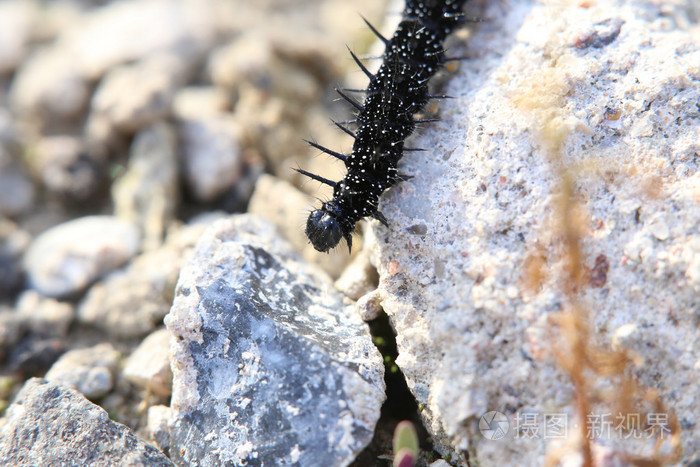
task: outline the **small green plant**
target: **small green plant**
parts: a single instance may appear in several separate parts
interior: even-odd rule
[[[405,420],[398,423],[395,429],[393,439],[393,448],[394,456],[393,467],[413,467],[418,456],[419,444],[417,433],[414,425],[409,421]]]

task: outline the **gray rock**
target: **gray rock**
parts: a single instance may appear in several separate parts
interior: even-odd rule
[[[20,163],[12,157],[4,145],[0,141],[0,216],[16,217],[28,211],[33,203],[35,194],[34,186],[31,180]]]
[[[143,234],[142,247],[146,252],[162,244],[167,228],[173,223],[179,200],[179,187],[178,158],[176,146],[176,137],[172,128],[164,123],[159,123],[136,135],[132,144],[126,173],[113,184],[112,191],[116,217],[139,226]]]
[[[179,130],[182,140],[182,154],[184,175],[190,189],[195,198],[201,201],[212,201],[232,187],[238,180],[242,173],[243,159],[239,143],[240,133],[238,126],[230,116],[224,116],[217,118],[199,119],[182,121]]]
[[[0,97],[0,144],[6,148],[18,145],[18,138],[16,122],[14,120],[15,116],[13,114],[6,106],[6,96]],[[5,152],[0,153],[0,160],[3,164],[6,163],[8,154]]]
[[[119,362],[120,354],[110,343],[104,343],[88,348],[71,350],[62,355],[52,366],[45,376],[46,380],[78,390],[87,398],[94,399],[105,395],[111,390],[114,384],[114,376]]]
[[[384,397],[383,364],[366,326],[333,288],[330,279],[319,269],[299,261],[286,242],[279,238],[273,226],[255,217],[246,215],[216,222],[200,239],[190,260],[181,273],[172,310],[166,318],[166,324],[174,335],[171,453],[181,463],[269,465],[291,464],[306,465],[347,465],[371,439]]]
[[[95,280],[127,262],[137,252],[139,245],[139,233],[133,225],[110,216],[89,216],[70,221],[52,228],[38,236],[30,246],[25,256],[24,264],[28,274],[31,286],[46,296],[53,297],[65,296],[80,291]]]
[[[431,149],[432,157],[409,153],[402,160],[401,172],[416,176],[387,192],[380,207],[389,220],[390,230],[372,222],[377,238],[374,260],[380,273],[379,295],[397,333],[398,363],[420,405],[431,435],[444,454],[467,451],[470,463],[482,466],[525,465],[563,464],[562,456],[581,464],[579,420],[574,414],[577,404],[568,371],[582,370],[592,414],[614,418],[625,403],[645,421],[645,405],[619,387],[633,373],[636,386],[660,391],[661,418],[673,411],[679,422],[678,440],[686,454],[700,451],[699,365],[700,341],[698,294],[700,287],[700,185],[698,123],[700,46],[693,32],[683,30],[658,6],[645,1],[609,1],[583,9],[575,5],[518,0],[504,9],[496,2],[485,2],[484,19],[467,41],[461,70],[442,92],[457,98],[439,102],[443,122],[429,125],[409,145]],[[626,439],[614,430],[590,441],[634,458],[649,455],[657,438],[642,430]],[[479,419],[486,409],[505,412],[512,429],[502,441],[486,439],[479,430]],[[565,441],[546,436],[545,417],[554,413],[563,414],[569,426]],[[629,367],[606,371],[598,366],[603,348],[605,358],[619,358],[614,348],[626,349]],[[516,419],[526,413],[535,414],[539,435],[531,438],[516,429]],[[589,38],[610,17],[623,21],[618,37]],[[593,358],[590,362],[571,349],[578,338]],[[580,263],[570,261],[577,250],[565,241],[574,237],[580,246]],[[662,442],[664,453],[673,450],[668,435]],[[584,317],[571,329],[575,309]]]
[[[159,396],[166,397],[170,396],[172,385],[172,372],[170,366],[169,350],[171,334],[166,328],[151,333],[134,351],[129,357],[122,372],[122,376],[134,385],[147,390]]]
[[[0,465],[80,465],[84,466],[117,465],[168,466],[174,465],[157,449],[139,440],[129,428],[110,420],[103,409],[89,402],[78,392],[38,378],[32,378],[26,382],[0,424]]]
[[[120,339],[143,336],[157,328],[172,304],[173,290],[181,267],[197,239],[205,229],[207,225],[195,225],[175,229],[169,234],[164,245],[160,248],[140,255],[125,269],[111,274],[102,281],[92,286],[78,308],[78,318],[80,322],[100,328],[114,338]]]
[[[27,248],[31,241],[31,236],[25,231],[21,229],[14,223],[0,218],[0,301],[11,298],[21,287],[24,281],[24,271],[22,265],[22,256]]]

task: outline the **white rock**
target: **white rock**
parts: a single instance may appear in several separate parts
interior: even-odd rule
[[[132,134],[169,114],[176,89],[183,85],[189,75],[185,61],[180,57],[165,54],[147,58],[137,63],[113,68],[103,78],[91,102],[91,119],[105,119],[114,129],[128,134]]]
[[[160,405],[150,406],[148,410],[147,423],[146,428],[150,438],[154,440],[158,448],[167,452],[170,446],[169,433],[169,420],[171,416],[171,411],[170,407]]]
[[[133,225],[109,216],[89,216],[70,221],[52,228],[38,236],[30,246],[26,254],[24,264],[29,276],[31,286],[46,296],[59,297],[80,291],[95,280],[127,262],[139,249],[139,232]]]
[[[663,241],[669,238],[669,228],[662,216],[655,216],[649,223],[648,229],[656,239]]]
[[[33,290],[27,290],[19,296],[16,307],[18,314],[26,323],[27,328],[32,332],[43,337],[65,337],[69,328],[75,317],[75,312],[74,308],[71,304],[50,298],[44,298],[37,292]]]
[[[182,151],[184,175],[193,194],[199,201],[211,201],[232,187],[240,177],[242,172],[243,159],[239,143],[240,131],[236,123],[229,117],[187,120],[180,125],[180,131],[183,140]]]
[[[119,353],[109,342],[89,348],[72,350],[67,352],[56,361],[46,375],[46,379],[53,382],[76,389],[88,398],[97,398],[103,396],[112,389],[114,382],[114,377],[119,359]]]
[[[86,107],[90,94],[89,83],[81,74],[73,58],[63,50],[51,48],[37,50],[24,62],[16,73],[10,93],[10,101],[15,109],[22,113],[33,115],[50,115],[60,118],[74,118]]]
[[[370,292],[376,288],[377,278],[377,273],[375,268],[370,263],[369,258],[369,254],[365,249],[357,255],[339,278],[335,282],[335,287],[351,299],[356,300]]]
[[[31,30],[39,10],[37,1],[17,0],[6,0],[0,3],[0,74],[5,74],[12,71],[21,61],[27,52],[28,47],[28,43],[31,38]]]
[[[231,99],[228,93],[221,88],[212,86],[202,86],[198,87],[192,86],[179,89],[174,97],[173,106],[173,114],[180,119],[207,118],[219,116],[226,111],[231,110]]]
[[[122,375],[129,381],[139,387],[152,391],[159,396],[167,397],[171,394],[172,378],[169,356],[170,339],[171,335],[167,329],[161,329],[149,335],[136,349],[127,360]]]
[[[378,290],[375,290],[364,295],[357,300],[356,309],[364,321],[370,321],[379,317],[383,310],[381,306],[381,298]]]
[[[552,439],[511,439],[505,444],[482,438],[478,429],[478,408],[505,411],[510,420],[526,409],[540,417],[553,412],[569,413],[569,428],[574,424],[571,383],[553,356],[563,351],[553,343],[561,330],[553,323],[572,306],[563,289],[567,249],[561,229],[562,173],[569,173],[576,210],[566,224],[580,230],[582,262],[591,279],[581,284],[576,302],[589,314],[593,341],[630,345],[643,363],[633,371],[640,386],[657,389],[665,406],[681,420],[680,441],[687,455],[700,450],[700,406],[697,402],[698,372],[698,256],[700,240],[697,180],[698,103],[700,99],[700,43],[690,32],[666,24],[661,10],[644,1],[609,1],[586,8],[562,3],[515,0],[506,8],[493,1],[477,16],[488,19],[477,26],[459,54],[471,57],[441,93],[457,97],[439,103],[442,123],[428,125],[410,145],[430,149],[431,157],[408,153],[402,160],[401,172],[416,176],[387,192],[380,206],[389,221],[389,230],[375,222],[370,223],[377,238],[373,260],[379,269],[382,305],[397,331],[398,362],[438,447],[445,454],[468,450],[471,462],[483,466],[544,464],[544,454],[557,451]],[[614,448],[638,455],[648,453],[654,440],[605,439]],[[592,46],[610,32],[601,22],[613,18],[622,21],[620,34],[606,45]],[[619,127],[610,128],[603,116],[610,105],[621,110]],[[614,379],[592,377],[590,385],[614,384]],[[483,394],[485,403],[474,404],[474,390]],[[420,236],[411,226],[426,225],[427,232]],[[616,406],[608,405],[595,409],[613,412]],[[634,332],[620,326],[634,324]]]

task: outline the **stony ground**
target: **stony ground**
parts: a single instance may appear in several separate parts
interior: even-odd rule
[[[422,464],[451,465],[698,465],[700,332],[700,69],[700,10],[694,1],[546,2],[511,0],[469,2],[467,15],[481,20],[455,36],[449,50],[468,59],[442,74],[440,91],[454,97],[437,103],[443,122],[424,126],[412,145],[429,149],[404,158],[404,172],[415,175],[382,198],[390,227],[361,223],[351,256],[344,249],[319,255],[302,233],[307,211],[329,192],[289,170],[297,166],[334,180],[343,172],[336,161],[305,145],[304,138],[347,152],[352,140],[328,122],[351,117],[332,91],[335,86],[362,87],[364,78],[344,48],[376,55],[374,40],[358,13],[391,31],[402,5],[334,0],[159,0],[77,1],[6,0],[0,3],[0,414],[1,464],[134,465],[303,464],[390,465],[392,431],[397,419],[413,417],[423,436]],[[507,440],[492,439],[495,426],[480,417],[491,410],[505,416]]]

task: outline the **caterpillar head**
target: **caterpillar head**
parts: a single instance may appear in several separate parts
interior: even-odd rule
[[[345,238],[350,251],[352,244],[352,238],[351,233],[341,220],[340,210],[336,204],[331,201],[323,204],[321,208],[311,212],[307,221],[305,233],[316,250],[322,252],[327,252],[339,244],[341,238]]]

